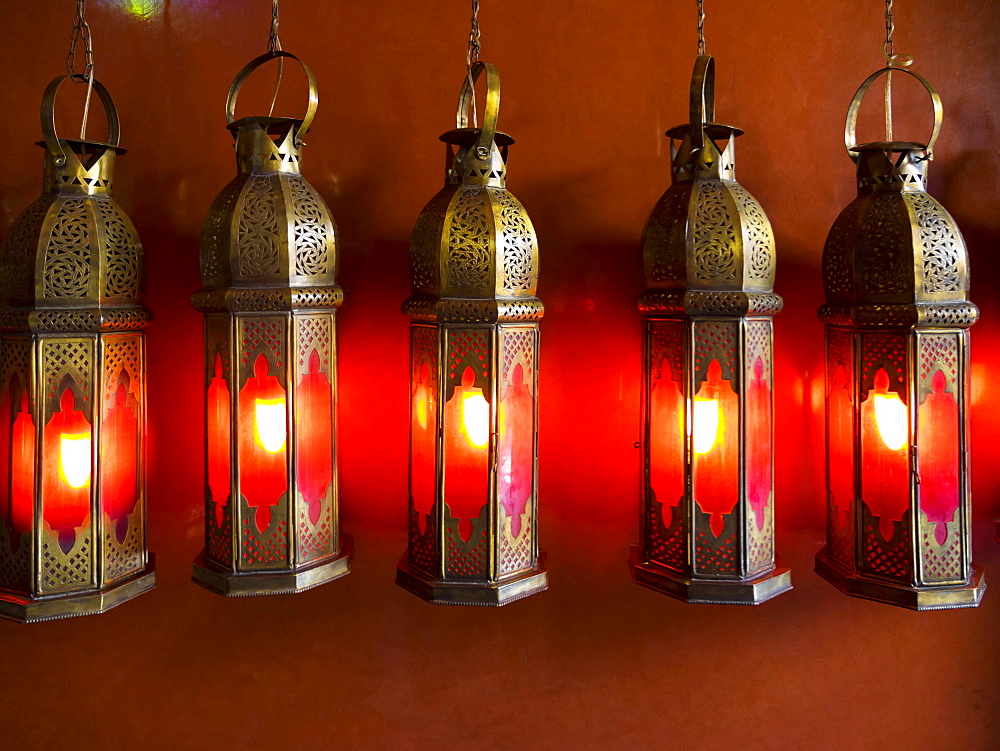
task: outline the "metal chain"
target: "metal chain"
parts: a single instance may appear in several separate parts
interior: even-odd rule
[[[704,0],[697,0],[698,14],[697,26],[698,38],[698,55],[703,57],[706,53],[706,49],[704,31],[705,16],[704,7]]]
[[[893,139],[892,102],[891,80],[893,67],[906,67],[913,63],[912,55],[894,54],[893,36],[895,29],[893,14],[893,0],[886,0],[885,24],[886,30],[886,37],[883,47],[883,55],[889,69],[886,73],[884,102],[885,116],[885,127],[886,141],[890,143]]]
[[[86,19],[86,0],[76,0],[76,12],[67,61],[67,69],[72,81],[77,82],[87,81],[88,85],[80,131],[80,140],[86,140],[86,130],[89,117],[89,109],[93,87],[93,73],[94,65],[91,30]],[[84,68],[82,74],[76,72],[76,47],[81,38],[84,44]]]
[[[480,36],[480,30],[478,20],[479,4],[479,0],[472,0],[472,11],[471,28],[467,52],[467,74],[471,95],[471,101],[473,116],[473,126],[478,129],[478,117],[476,100],[475,85],[472,73],[472,65],[479,60],[479,54],[481,49]]]
[[[272,0],[272,15],[268,46],[268,51],[273,55],[281,51],[282,49],[278,34],[279,26],[279,0]],[[278,58],[278,65],[275,84],[269,111],[268,117],[272,116],[276,102],[281,83],[283,70],[284,58]]]

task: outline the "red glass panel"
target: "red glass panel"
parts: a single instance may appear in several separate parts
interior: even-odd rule
[[[711,531],[718,538],[724,529],[723,515],[731,513],[739,497],[739,470],[738,465],[739,435],[738,424],[739,404],[737,395],[732,389],[730,381],[722,378],[721,364],[714,358],[708,365],[707,376],[695,396],[693,408],[692,440],[694,456],[694,498],[704,513],[709,514]]]
[[[129,515],[133,512],[139,496],[138,477],[139,436],[137,414],[139,407],[137,399],[126,387],[127,376],[119,384],[102,425],[101,443],[101,507],[115,525],[118,541],[123,542],[127,533]]]
[[[246,498],[248,506],[256,509],[255,525],[262,534],[270,525],[271,507],[278,503],[287,490],[288,482],[286,460],[287,428],[287,412],[285,391],[275,376],[269,374],[269,364],[265,355],[260,354],[254,364],[254,376],[249,378],[239,394],[239,474],[241,494]]]
[[[772,484],[771,443],[771,409],[770,374],[766,372],[761,358],[757,357],[753,363],[751,371],[752,375],[747,390],[747,404],[746,409],[748,452],[746,472],[748,487],[748,501],[753,511],[758,531],[763,529],[766,517],[765,513],[770,500]]]
[[[214,374],[209,385],[207,397],[208,483],[210,499],[215,505],[214,516],[216,527],[221,529],[224,519],[224,508],[228,501],[231,488],[230,419],[231,413],[229,388],[224,373],[221,355],[216,354],[214,365]]]
[[[671,526],[673,513],[683,498],[685,490],[685,401],[683,391],[683,373],[673,373],[670,357],[665,357],[659,362],[651,363],[652,369],[650,377],[651,387],[649,399],[649,482],[653,495],[653,502],[659,502],[664,525],[667,529]]]
[[[928,521],[935,524],[935,537],[938,545],[944,545],[947,539],[947,523],[952,522],[960,503],[959,482],[960,457],[959,450],[959,411],[953,395],[947,391],[947,380],[942,370],[937,370],[931,378],[931,391],[918,408],[920,507]]]
[[[319,519],[323,500],[326,496],[332,480],[333,464],[333,437],[332,388],[330,382],[322,371],[318,352],[312,348],[308,360],[308,373],[301,378],[296,393],[296,477],[298,489],[308,506],[310,522],[315,525]]]
[[[71,549],[75,541],[75,529],[85,524],[89,516],[92,457],[92,434],[91,425],[83,413],[76,409],[76,397],[72,389],[67,387],[61,394],[59,410],[55,411],[44,430],[43,517],[49,528],[58,533],[59,542],[64,551]]]
[[[521,532],[522,518],[533,491],[534,461],[534,400],[526,383],[522,364],[518,363],[512,370],[505,394],[500,401],[498,410],[499,438],[498,465],[498,488],[500,500],[511,523],[511,533],[516,538]]]
[[[411,400],[411,442],[410,489],[413,506],[418,515],[419,532],[422,536],[426,529],[428,515],[432,512],[436,495],[436,451],[437,407],[435,399],[435,385],[432,381],[429,365],[424,361],[415,372],[415,379],[412,385]]]
[[[453,517],[460,520],[459,533],[464,541],[468,542],[472,529],[472,519],[479,516],[488,496],[488,467],[487,456],[490,432],[490,406],[481,389],[474,386],[475,376],[471,366],[467,366],[463,372],[461,384],[454,387],[452,395],[445,404],[445,431],[446,435],[445,472],[445,497]]]
[[[853,379],[844,363],[831,364],[833,369],[829,377],[828,388],[828,472],[830,500],[836,510],[835,519],[838,529],[844,529],[847,525],[854,494],[854,466],[852,385]]]
[[[862,479],[862,498],[873,515],[879,518],[879,531],[885,541],[889,541],[894,533],[894,522],[901,521],[910,504],[909,491],[908,439],[909,419],[907,407],[895,392],[888,391],[889,379],[885,370],[881,368],[875,373],[874,388],[868,392],[861,405]]]
[[[2,501],[0,508],[7,526],[19,532],[29,531],[33,526],[35,428],[31,414],[27,390],[22,387],[19,377],[15,373],[0,398],[0,470],[0,490]],[[15,549],[19,543],[19,535],[13,535],[9,541]]]

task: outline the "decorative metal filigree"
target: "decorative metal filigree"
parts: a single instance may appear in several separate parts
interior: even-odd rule
[[[83,199],[76,198],[63,201],[56,214],[44,256],[44,296],[61,298],[82,297],[87,294],[90,280],[91,243],[87,202]]]
[[[245,202],[239,220],[237,240],[241,274],[249,276],[279,273],[279,242],[276,200],[269,177],[254,177],[248,182],[245,194]]]
[[[476,187],[466,187],[459,190],[446,229],[448,240],[447,271],[448,284],[454,288],[467,289],[483,288],[489,285],[491,264],[491,250],[496,247],[488,218],[484,191]]]
[[[295,273],[301,275],[324,275],[328,273],[330,260],[329,249],[331,239],[328,235],[327,226],[329,219],[322,200],[312,187],[303,178],[291,176],[287,179],[292,198],[292,205],[295,269]]]

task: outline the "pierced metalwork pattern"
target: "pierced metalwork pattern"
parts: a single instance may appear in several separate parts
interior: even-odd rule
[[[105,374],[104,383],[104,400],[106,410],[111,403],[118,386],[119,374],[123,369],[128,375],[129,390],[141,403],[143,396],[141,390],[142,381],[140,364],[141,340],[139,336],[119,336],[106,336],[103,341]]]
[[[537,283],[537,269],[534,262],[534,258],[537,251],[535,234],[525,211],[517,199],[508,190],[491,188],[490,193],[493,203],[499,211],[500,237],[502,245],[499,249],[502,261],[502,289],[514,292],[529,292],[534,289]]]
[[[77,535],[74,545],[68,553],[63,553],[55,534],[47,530],[41,531],[41,592],[46,594],[64,590],[74,589],[89,584],[91,579],[91,535],[88,524],[77,531]]]
[[[204,222],[201,238],[200,249],[201,272],[204,284],[222,284],[227,274],[225,264],[227,255],[226,240],[232,218],[232,211],[244,184],[244,179],[241,174],[235,178],[222,190],[213,203]]]
[[[440,279],[439,257],[441,252],[442,234],[444,219],[456,189],[449,185],[437,193],[426,206],[419,216],[412,232],[410,246],[410,268],[412,289],[416,292],[431,294],[437,293]]]
[[[330,365],[333,322],[332,315],[325,314],[305,315],[296,316],[298,346],[297,359],[300,372],[305,369],[311,352],[315,349],[319,358],[322,371],[329,376],[328,380],[333,384],[333,380]]]
[[[42,341],[42,356],[44,367],[44,375],[45,391],[49,399],[55,399],[60,385],[65,376],[69,376],[84,396],[90,393],[90,374],[89,365],[91,358],[92,342],[85,340],[76,340],[60,339]]]
[[[771,566],[774,560],[773,542],[774,538],[773,525],[773,504],[770,499],[764,513],[764,524],[762,529],[758,529],[753,508],[748,506],[747,520],[748,538],[748,572],[757,572]]]
[[[878,333],[877,334],[863,334],[861,345],[861,373],[860,394],[864,397],[874,386],[875,373],[881,368],[885,370],[890,382],[889,388],[897,393],[904,402],[908,401],[905,383],[905,367],[907,344],[906,334]]]
[[[501,370],[501,381],[505,384],[509,382],[509,375],[512,367],[521,362],[525,370],[525,382],[534,394],[535,354],[535,330],[504,328],[503,333],[503,346]]]
[[[409,565],[412,569],[421,571],[429,575],[435,575],[437,571],[436,538],[436,514],[432,513],[427,516],[426,527],[424,533],[420,534],[418,518],[420,513],[411,508],[409,516],[409,535],[408,558]]]
[[[699,385],[707,376],[708,365],[714,359],[718,359],[722,370],[722,378],[728,380],[734,391],[738,391],[739,387],[736,377],[736,345],[739,322],[700,322],[695,323],[695,385]]]
[[[218,354],[221,358],[224,376],[228,378],[230,370],[230,323],[227,317],[214,315],[205,317],[205,326],[206,348],[207,357],[205,362],[208,381],[205,382],[210,384],[210,380],[214,375],[215,354]]]
[[[739,575],[739,557],[737,547],[737,537],[735,533],[713,540],[710,533],[706,534],[705,530],[699,529],[696,532],[696,565],[699,573],[734,575]]]
[[[931,391],[930,385],[933,374],[940,369],[947,378],[948,388],[954,389],[958,378],[958,362],[959,356],[958,335],[948,334],[928,335],[924,334],[918,337],[919,347],[919,376],[925,392]]]
[[[644,232],[643,245],[647,268],[648,280],[653,283],[682,280],[686,279],[686,241],[685,237],[692,183],[674,183],[663,195],[652,211]]]
[[[144,565],[144,549],[142,513],[140,503],[134,512],[129,515],[127,531],[123,542],[119,543],[114,529],[115,523],[108,515],[104,516],[105,535],[104,540],[104,582],[108,583],[141,570]]]
[[[293,229],[295,244],[295,273],[301,275],[324,275],[330,272],[330,248],[332,243],[327,230],[327,220],[332,223],[321,197],[302,177],[289,176],[287,179],[292,199]]]
[[[900,199],[899,194],[875,194],[868,199],[868,209],[863,218],[860,231],[866,240],[860,258],[859,281],[866,295],[904,293],[913,288],[912,245],[910,222],[905,203]]]
[[[459,190],[450,219],[445,231],[448,238],[447,273],[448,285],[457,288],[482,288],[490,286],[491,247],[491,234],[484,197],[485,193],[481,188],[472,187]]]
[[[255,533],[255,527],[252,521],[254,515],[246,505],[245,500],[241,499],[244,511],[243,516],[243,528],[241,538],[241,556],[244,563],[251,568],[278,568],[283,567],[287,559],[287,523],[283,518],[274,523],[278,515],[272,511],[272,524],[264,533],[259,535]]]
[[[238,253],[240,261],[240,274],[251,276],[278,273],[280,269],[279,258],[279,234],[276,199],[271,187],[270,177],[255,177],[249,180],[238,225]]]
[[[112,199],[94,200],[104,224],[106,243],[104,247],[105,277],[104,295],[110,297],[122,296],[134,299],[138,294],[140,271],[140,245],[138,237]]]
[[[473,531],[468,543],[462,540],[458,530],[457,519],[453,523],[446,523],[445,531],[446,563],[446,579],[468,579],[472,578],[481,579],[488,576],[488,563],[489,553],[488,530],[478,525],[474,522]]]
[[[207,500],[205,508],[207,537],[206,544],[207,558],[231,570],[233,566],[232,545],[233,523],[231,502],[222,506],[222,525],[218,526],[215,521],[216,505],[211,500]]]
[[[650,560],[666,566],[680,572],[685,570],[687,564],[686,533],[686,515],[680,506],[672,509],[670,527],[664,527],[660,504],[653,499],[653,490],[647,487],[646,519],[647,541],[647,555]]]
[[[730,208],[726,199],[726,190],[721,181],[709,181],[697,182],[696,208],[691,232],[694,245],[695,277],[702,281],[737,281],[736,230]]]
[[[498,566],[499,574],[504,575],[531,568],[533,564],[533,540],[532,519],[529,507],[523,517],[520,533],[517,538],[513,537],[511,530],[511,520],[507,515],[503,504],[498,504],[499,515],[498,520],[500,528],[499,537]]]
[[[746,348],[747,376],[751,378],[755,359],[760,356],[769,384],[771,379],[771,343],[772,333],[770,321],[762,320],[746,320]]]
[[[963,560],[961,539],[962,535],[960,522],[947,523],[947,537],[943,546],[937,544],[934,534],[934,525],[925,521],[921,525],[921,551],[922,579],[924,583],[936,583],[952,581],[963,581],[967,578]]]
[[[924,293],[960,292],[962,287],[961,261],[964,249],[950,215],[935,199],[925,192],[903,193],[904,199],[909,205],[914,214],[919,234],[923,272]]]
[[[242,319],[242,340],[240,349],[242,363],[246,365],[252,361],[260,351],[266,351],[274,355],[276,367],[282,368],[284,357],[283,335],[284,329],[284,320],[271,318]]]
[[[649,325],[650,357],[650,366],[656,371],[664,359],[668,360],[672,375],[677,379],[683,379],[685,347],[684,348],[685,327],[681,322],[651,321]]]
[[[28,298],[33,295],[32,284],[35,256],[44,221],[53,200],[51,196],[44,195],[33,203],[18,217],[10,228],[0,251],[3,260],[0,269],[0,297],[11,299]]]
[[[855,233],[866,203],[863,199],[856,199],[843,210],[836,220],[827,238],[822,258],[822,272],[827,298],[845,297],[851,294],[853,288],[852,264]]]
[[[743,228],[743,256],[748,259],[747,280],[772,280],[774,275],[774,240],[771,225],[761,206],[754,197],[737,183],[730,183],[729,188],[736,203],[740,215],[744,221]]]
[[[902,523],[895,523],[896,533],[888,543],[883,542],[877,524],[872,522],[872,518],[866,509],[864,556],[865,569],[870,572],[895,579],[908,580],[910,575],[910,551],[908,523],[909,513],[907,512]]]
[[[448,387],[461,383],[462,377],[463,363],[467,365],[471,364],[475,365],[477,381],[489,379],[489,366],[490,336],[488,331],[480,330],[452,331],[448,336],[449,354]]]
[[[44,255],[44,296],[49,297],[84,297],[87,293],[90,281],[91,240],[88,220],[87,201],[83,199],[66,199],[56,214]]]
[[[0,517],[0,588],[24,592],[30,591],[31,557],[31,535],[27,533],[20,533],[18,545],[16,550],[11,549],[10,540],[13,530],[8,530],[2,517]]]
[[[31,353],[31,340],[17,339],[3,339],[0,343],[0,387],[7,388],[12,374],[17,374],[21,384],[31,393],[29,364]]]
[[[829,550],[832,558],[838,561],[851,571],[855,570],[855,550],[854,546],[855,534],[855,517],[852,502],[852,507],[846,515],[846,523],[843,531],[838,527],[836,506],[828,494],[827,503],[827,523]]]
[[[327,495],[322,499],[320,515],[315,525],[309,520],[308,505],[301,497],[297,507],[297,563],[301,564],[310,562],[334,553],[334,526],[331,493],[328,491]]]

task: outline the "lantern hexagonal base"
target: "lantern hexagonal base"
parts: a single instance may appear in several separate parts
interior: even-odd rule
[[[544,591],[548,588],[548,579],[546,563],[546,553],[539,554],[536,568],[510,579],[495,583],[467,583],[443,582],[413,571],[409,569],[406,552],[402,557],[397,568],[396,584],[427,601],[434,604],[499,607]]]
[[[769,572],[755,578],[746,580],[722,580],[690,578],[652,562],[642,561],[639,546],[633,544],[629,564],[633,579],[638,584],[689,603],[714,604],[757,605],[792,589],[790,568],[779,565]]]
[[[204,550],[193,564],[192,581],[209,590],[227,597],[241,597],[301,593],[349,574],[353,555],[353,537],[348,534],[341,534],[341,551],[336,557],[300,567],[291,571],[281,571],[245,573],[235,573],[216,568],[206,560]]]
[[[972,566],[971,580],[968,584],[918,588],[871,579],[862,575],[851,573],[828,557],[825,546],[816,556],[815,571],[823,578],[848,595],[899,606],[917,611],[976,607],[980,604],[986,585],[981,567]]]
[[[154,556],[149,553],[146,567],[138,574],[130,578],[116,582],[101,590],[35,599],[10,593],[0,593],[0,618],[21,623],[29,623],[103,613],[154,588],[156,581]]]

